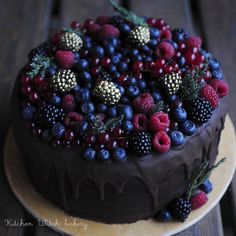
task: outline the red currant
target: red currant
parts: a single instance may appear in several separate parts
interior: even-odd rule
[[[33,91],[32,90],[29,94],[29,98],[30,102],[34,103],[39,101],[40,96],[39,95],[37,92]]]
[[[107,57],[103,57],[105,58],[102,58],[101,63],[102,66],[107,67],[110,65],[111,61],[111,59]]]
[[[70,141],[74,140],[75,136],[74,132],[71,130],[66,130],[64,136],[64,137],[66,141]]]
[[[78,29],[80,27],[80,23],[77,21],[73,21],[70,23],[70,27],[73,29]]]
[[[132,70],[134,73],[138,73],[142,71],[144,67],[143,63],[138,61],[137,61],[133,63]]]
[[[96,138],[93,134],[89,134],[86,136],[85,143],[90,146],[96,142]]]
[[[118,147],[118,142],[117,141],[113,139],[114,140],[110,140],[107,144],[106,146],[109,151],[111,151]]]
[[[126,149],[129,147],[129,141],[126,139],[122,139],[120,140],[119,141],[119,147]]]
[[[110,138],[109,134],[107,133],[105,133],[98,136],[98,141],[100,144],[104,144],[109,142]]]

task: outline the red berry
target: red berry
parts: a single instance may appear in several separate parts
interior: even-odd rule
[[[99,67],[93,67],[92,66],[91,71],[92,76],[96,77],[99,73]]]
[[[84,23],[82,27],[84,29],[86,29],[90,26],[88,25],[94,24],[94,21],[90,19],[87,19]]]
[[[46,79],[40,76],[36,76],[34,79],[34,81],[35,85],[38,90],[46,90],[48,85],[47,81],[45,80]]]
[[[120,34],[120,33],[119,29],[114,26],[115,25],[110,24],[107,24],[103,25],[99,33],[99,36],[101,40],[103,40],[107,38],[118,38]]]
[[[90,59],[90,61],[92,66],[96,66],[99,65],[100,61],[100,59],[96,57],[94,57]]]
[[[147,19],[147,24],[152,27],[154,27],[156,23],[156,19],[152,18],[148,18],[150,19]]]
[[[87,27],[88,34],[93,37],[97,37],[96,36],[99,32],[101,30],[101,26],[99,24],[95,23],[91,24]]]
[[[223,80],[212,79],[210,82],[210,84],[218,94],[220,96],[218,97],[223,97],[227,95],[229,90],[228,84]]]
[[[158,68],[163,68],[166,62],[165,61],[163,58],[160,58],[156,60],[155,63],[155,68],[160,69]]]
[[[217,93],[211,85],[206,84],[201,90],[200,92],[200,96],[204,98],[211,103],[212,107],[215,108],[218,106],[219,98]]]
[[[42,131],[40,128],[38,128],[34,127],[31,132],[32,134],[32,136],[36,137],[40,136],[40,135]]]
[[[64,124],[68,127],[73,127],[78,124],[82,121],[83,121],[83,117],[82,115],[75,112],[69,112],[66,116],[64,120]]]
[[[112,151],[118,147],[118,142],[115,140],[113,139],[109,141],[106,145],[107,149],[110,151]]]
[[[68,69],[72,67],[74,63],[75,59],[74,53],[71,51],[57,51],[55,55],[55,58],[59,65],[64,68]]]
[[[193,210],[197,209],[201,207],[208,201],[208,197],[207,197],[206,193],[201,190],[198,190],[197,193],[196,193],[192,196],[190,200],[191,202],[191,206],[192,210]]]
[[[186,43],[187,47],[191,48],[196,47],[199,49],[201,48],[202,44],[202,39],[200,37],[196,36],[190,36],[190,37],[186,39]]]
[[[139,114],[135,114],[133,118],[133,123],[135,131],[139,132],[146,131],[148,128],[148,121],[146,115],[138,113]]]
[[[24,85],[21,90],[24,95],[29,96],[30,93],[32,89],[29,85]]]
[[[33,103],[34,103],[38,102],[40,98],[39,94],[35,91],[31,91],[29,94],[29,101]]]
[[[66,111],[74,111],[76,107],[76,102],[74,96],[72,94],[69,94],[65,95],[62,99],[62,108]]]
[[[153,62],[146,62],[144,66],[144,69],[147,70],[151,70],[155,67],[155,63]]]
[[[77,21],[73,21],[70,23],[70,27],[73,29],[78,29],[80,27],[80,23]]]
[[[103,67],[108,67],[110,65],[111,61],[111,59],[107,57],[104,57],[103,59],[102,57],[101,64]]]
[[[157,56],[162,57],[167,60],[171,59],[174,55],[175,54],[175,50],[173,46],[169,43],[164,41],[165,42],[161,42],[158,47],[157,47],[155,52]]]
[[[150,125],[154,132],[157,131],[163,131],[170,127],[170,122],[168,114],[167,114],[163,112],[157,112],[153,114],[150,119]]]
[[[102,25],[107,24],[109,23],[110,17],[108,16],[98,16],[96,19],[96,23],[102,26]]]
[[[96,142],[96,138],[95,135],[91,134],[88,134],[85,139],[85,143],[89,146],[90,146]]]
[[[122,135],[123,133],[122,129],[118,127],[117,127],[113,129],[112,132],[112,136],[118,137]]]
[[[162,40],[171,40],[172,39],[172,35],[171,31],[167,29],[163,29],[160,34],[161,41]]]
[[[25,75],[24,74],[21,78],[21,84],[24,85],[29,85],[31,81],[31,78],[29,76]]]
[[[133,102],[133,106],[136,111],[142,113],[146,114],[151,112],[154,106],[154,102],[153,98],[150,93],[144,93],[134,99]]]
[[[110,138],[109,134],[107,133],[105,133],[98,136],[98,141],[100,144],[104,144],[109,142]]]
[[[64,136],[64,137],[66,141],[70,141],[74,140],[75,136],[74,132],[71,130],[66,130]]]
[[[186,44],[184,42],[180,42],[178,45],[178,49],[182,52],[184,52],[186,49]]]
[[[167,152],[170,148],[170,146],[171,142],[169,137],[165,131],[160,131],[155,133],[152,140],[152,144],[155,150],[162,153]]]
[[[126,149],[129,147],[129,143],[128,139],[122,139],[120,140],[119,141],[119,147]]]
[[[190,51],[187,51],[184,56],[187,64],[190,65],[191,65],[195,64],[196,56],[197,55]]]
[[[128,79],[128,75],[126,74],[121,75],[118,79],[118,83],[122,85],[125,85],[126,80]]]
[[[154,26],[160,30],[161,30],[164,25],[165,25],[165,21],[162,19],[160,18],[155,20],[155,25]]]
[[[142,62],[137,61],[133,63],[132,67],[132,71],[135,73],[141,72],[143,70],[144,66]]]

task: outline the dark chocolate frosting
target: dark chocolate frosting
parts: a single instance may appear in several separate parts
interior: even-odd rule
[[[227,105],[226,98],[221,100],[219,106],[214,112],[209,122],[198,128],[196,134],[187,138],[184,144],[176,148],[172,148],[169,152],[162,154],[154,152],[142,159],[130,155],[126,162],[121,162],[103,163],[95,161],[90,162],[81,158],[81,151],[79,147],[70,149],[58,148],[54,148],[38,138],[32,138],[30,131],[25,129],[21,116],[20,102],[18,97],[18,83],[16,83],[12,101],[13,127],[14,133],[17,144],[20,149],[28,171],[29,177],[33,184],[44,197],[55,203],[67,211],[71,215],[98,221],[109,223],[123,223],[134,222],[141,219],[146,219],[154,215],[171,201],[185,193],[190,180],[193,175],[199,168],[202,160],[206,159],[210,160],[211,165],[214,162],[217,154],[221,131],[224,125],[224,121],[227,111]]]

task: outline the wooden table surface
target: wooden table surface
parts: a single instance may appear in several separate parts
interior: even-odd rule
[[[9,114],[9,106],[11,90],[18,71],[27,62],[27,54],[29,50],[48,38],[57,29],[69,25],[70,21],[75,20],[83,21],[87,18],[94,18],[99,15],[111,14],[112,10],[107,0],[14,0],[1,0],[0,17],[0,35],[1,39],[0,48],[0,111],[1,115],[0,122],[0,149],[1,153],[0,170],[0,236],[29,235],[43,236],[46,235],[61,235],[45,227],[41,227],[33,217],[26,212],[15,198],[8,186],[3,170],[2,155],[2,151],[4,143],[4,137],[11,118],[14,119],[14,114]],[[145,16],[162,17],[173,27],[183,27],[192,34],[200,35],[204,41],[204,47],[212,52],[215,57],[220,60],[226,77],[230,86],[231,91],[230,104],[230,115],[235,125],[236,123],[236,106],[233,105],[236,98],[236,80],[234,67],[236,63],[236,46],[235,42],[236,36],[236,0],[230,0],[130,0],[124,0],[120,3],[141,15]],[[178,234],[178,236],[200,235],[206,236],[236,235],[236,177],[235,177],[221,204],[217,205],[213,210],[198,223],[187,230]],[[12,219],[19,222],[21,219],[25,222],[31,222],[33,227],[7,227],[4,219]]]

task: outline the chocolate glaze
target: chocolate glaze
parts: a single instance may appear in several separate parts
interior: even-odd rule
[[[33,184],[44,197],[55,203],[67,211],[71,215],[98,221],[109,223],[127,223],[149,218],[156,214],[159,210],[166,206],[169,202],[185,193],[190,179],[199,168],[201,161],[205,159],[210,160],[211,164],[214,162],[217,154],[221,131],[224,125],[224,121],[227,111],[227,104],[226,99],[222,99],[220,103],[219,108],[215,110],[212,117],[209,122],[198,129],[195,135],[187,138],[184,144],[176,148],[172,148],[169,152],[162,154],[154,152],[142,160],[129,154],[128,160],[123,163],[114,162],[107,163],[103,163],[96,161],[89,162],[81,158],[81,151],[79,147],[70,149],[58,148],[54,148],[48,144],[43,142],[38,138],[33,138],[28,130],[25,129],[20,113],[20,103],[18,93],[18,81],[14,90],[12,103],[13,125],[13,130],[17,144],[20,149],[28,171],[29,176]]]

